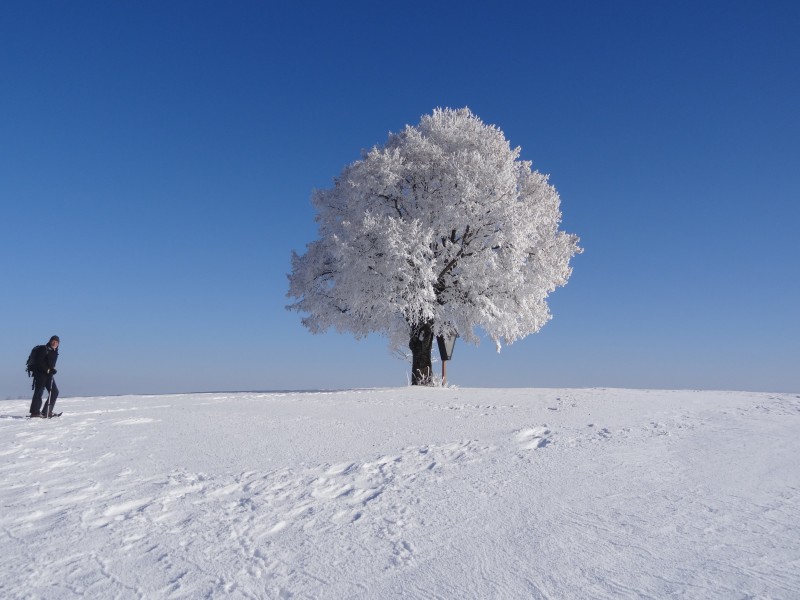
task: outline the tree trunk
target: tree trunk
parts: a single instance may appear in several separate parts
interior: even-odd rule
[[[412,326],[409,345],[412,355],[412,385],[432,385],[432,362],[431,355],[433,338],[432,327],[433,323],[429,322]]]

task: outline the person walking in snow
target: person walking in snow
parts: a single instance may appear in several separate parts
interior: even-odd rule
[[[34,379],[33,387],[34,391],[30,411],[30,416],[47,418],[52,416],[54,407],[59,391],[53,376],[57,373],[55,366],[58,358],[58,349],[60,341],[58,336],[53,335],[45,346],[41,348],[32,366],[32,372]],[[42,408],[43,391],[48,389],[48,399]]]

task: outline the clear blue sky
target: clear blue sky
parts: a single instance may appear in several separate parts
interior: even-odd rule
[[[59,382],[63,396],[217,390],[405,386],[408,367],[392,356],[381,336],[359,341],[340,334],[310,335],[285,307],[290,256],[317,235],[309,198],[368,148],[437,107],[469,107],[487,123],[497,124],[561,193],[564,230],[580,235],[586,253],[575,258],[572,280],[550,298],[554,318],[541,332],[496,353],[493,344],[457,345],[447,373],[460,386],[592,386],[800,391],[800,255],[797,237],[800,208],[800,2],[195,2],[38,2],[3,2],[0,11],[0,398],[30,396],[23,365],[30,347],[56,333],[62,337]]]

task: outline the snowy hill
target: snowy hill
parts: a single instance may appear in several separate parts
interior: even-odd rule
[[[61,419],[25,420],[28,401],[0,401],[0,596],[4,598],[605,598],[800,598],[800,396],[793,394],[616,390],[456,389],[403,388],[319,393],[208,394],[60,399]]]

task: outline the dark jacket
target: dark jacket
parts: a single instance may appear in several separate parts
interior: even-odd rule
[[[58,357],[58,350],[46,345],[44,351],[40,351],[39,353],[33,370],[34,376],[45,376],[52,373],[55,368]]]

